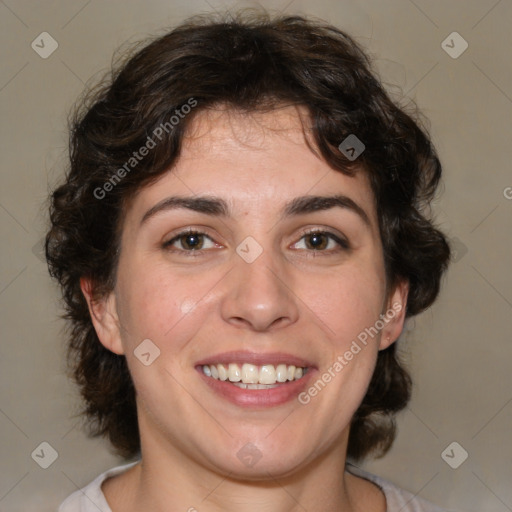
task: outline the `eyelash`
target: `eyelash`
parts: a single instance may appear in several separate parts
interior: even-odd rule
[[[332,250],[299,249],[311,253],[310,257],[314,257],[321,256],[321,253],[328,253],[322,255],[330,255],[342,251],[346,251],[350,249],[349,242],[345,239],[339,237],[335,234],[329,231],[318,229],[311,229],[303,232],[299,240],[302,240],[303,238],[313,234],[326,236],[338,244],[338,249]],[[197,257],[203,254],[210,249],[194,249],[188,250],[171,248],[172,245],[182,237],[189,234],[198,235],[202,235],[209,239],[215,243],[211,237],[202,231],[192,229],[188,229],[179,233],[169,240],[163,243],[163,248],[171,252],[181,253],[189,257]]]

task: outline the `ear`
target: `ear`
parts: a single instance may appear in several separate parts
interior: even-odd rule
[[[112,292],[104,298],[98,299],[93,299],[93,285],[90,279],[82,277],[80,280],[80,286],[83,294],[87,302],[92,322],[101,343],[109,350],[120,355],[124,353],[121,341],[119,319],[117,314],[115,294]]]
[[[409,289],[409,281],[400,281],[391,292],[386,302],[384,311],[382,313],[381,317],[385,324],[381,331],[379,351],[387,348],[398,339],[403,329],[405,320],[407,300]]]

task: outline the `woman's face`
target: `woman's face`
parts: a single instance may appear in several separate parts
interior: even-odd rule
[[[201,112],[193,123],[176,166],[155,183],[139,192],[131,203],[124,221],[116,289],[94,319],[101,341],[114,352],[125,354],[136,387],[143,455],[169,456],[184,467],[198,467],[255,478],[289,474],[324,456],[345,454],[349,424],[367,389],[379,351],[397,339],[402,326],[406,286],[400,286],[388,296],[374,198],[364,172],[351,178],[329,167],[306,146],[296,108],[287,107],[270,113],[245,115],[225,111]],[[272,382],[257,390],[229,381]],[[308,367],[303,377],[294,367]]]

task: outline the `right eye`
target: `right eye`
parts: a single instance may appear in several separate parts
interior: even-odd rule
[[[202,232],[190,229],[179,233],[171,239],[163,243],[163,247],[171,252],[192,253],[191,255],[196,256],[198,251],[214,248],[217,245],[209,236]],[[211,242],[208,246],[207,240]]]

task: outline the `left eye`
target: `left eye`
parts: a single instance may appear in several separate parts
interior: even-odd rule
[[[299,249],[303,249],[316,251],[320,251],[336,249],[336,246],[347,249],[349,244],[332,233],[323,231],[312,231],[304,234],[300,239],[304,240],[303,247],[298,247]],[[295,246],[300,245],[299,241]]]

